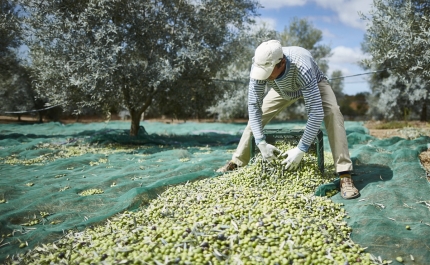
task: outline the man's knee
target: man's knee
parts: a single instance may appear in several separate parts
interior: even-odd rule
[[[338,105],[331,105],[333,104],[324,107],[324,116],[326,117],[331,115],[336,116],[342,116],[342,114]]]

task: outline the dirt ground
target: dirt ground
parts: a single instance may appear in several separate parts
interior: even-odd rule
[[[363,124],[369,130],[369,134],[379,139],[394,137],[396,136],[408,139],[409,138],[413,138],[419,135],[425,135],[430,136],[430,123],[426,122],[411,121],[407,123],[407,127],[399,129],[380,129],[384,124],[384,122],[378,121],[368,121]],[[427,177],[430,182],[430,147],[428,150],[421,153],[419,157],[422,165],[426,169],[427,173]],[[100,117],[83,117],[79,119],[68,119],[61,122],[65,123],[80,122],[84,123],[105,121]],[[0,124],[5,123],[10,123],[19,122],[17,117],[7,116],[0,116]],[[37,117],[33,116],[21,116],[21,122],[38,122]],[[164,120],[164,122],[171,123],[179,122],[181,121],[168,120]],[[111,116],[111,120],[121,120],[120,117]],[[214,120],[209,120],[207,121],[200,121],[203,122],[210,122]],[[159,120],[155,120],[156,121],[163,122],[163,120]]]

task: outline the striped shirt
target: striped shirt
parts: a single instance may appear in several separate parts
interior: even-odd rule
[[[320,92],[317,84],[322,80],[326,78],[319,68],[309,52],[305,49],[300,47],[293,46],[291,47],[283,47],[283,53],[286,60],[286,70],[274,80],[260,80],[250,79],[249,85],[248,102],[249,121],[257,146],[259,142],[265,139],[263,132],[262,119],[262,104],[266,85],[274,90],[283,98],[288,100],[303,97],[305,102],[306,111],[308,115],[308,119],[305,129],[298,146],[301,151],[307,152],[318,132],[324,117]]]

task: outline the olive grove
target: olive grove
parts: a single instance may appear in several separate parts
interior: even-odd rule
[[[149,0],[141,1],[119,0],[76,0],[49,1],[39,0],[23,0],[22,4],[26,15],[23,21],[31,56],[34,84],[40,98],[46,99],[51,105],[61,104],[65,108],[72,108],[78,115],[85,107],[97,108],[107,111],[113,108],[127,108],[132,119],[130,135],[138,135],[140,115],[152,106],[157,108],[160,113],[168,113],[174,115],[189,115],[196,111],[204,111],[202,106],[207,106],[214,102],[222,92],[223,87],[214,85],[212,79],[231,61],[240,45],[240,32],[251,24],[259,3],[252,0],[231,1],[227,0],[195,1],[173,0]]]
[[[361,17],[368,21],[368,29],[363,47],[365,51],[371,54],[372,58],[363,62],[366,67],[376,70],[381,69],[390,69],[381,73],[376,73],[371,79],[372,96],[370,100],[371,114],[377,118],[394,119],[416,113],[421,121],[426,121],[430,94],[430,50],[428,49],[430,41],[430,2],[426,0],[410,0],[406,1],[396,0],[374,0],[372,9],[369,15]]]

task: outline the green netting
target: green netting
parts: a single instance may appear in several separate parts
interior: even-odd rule
[[[41,243],[51,242],[64,235],[66,231],[73,229],[80,231],[125,210],[135,210],[155,198],[169,185],[181,183],[191,180],[217,176],[216,170],[231,158],[245,124],[198,123],[169,124],[154,122],[142,122],[139,136],[134,138],[128,136],[129,122],[124,122],[63,125],[59,123],[33,124],[14,124],[0,125],[0,218],[0,231],[2,238],[0,245],[0,260],[32,248]],[[380,141],[367,134],[367,130],[358,122],[346,122],[349,145],[355,168],[354,180],[361,193],[361,198],[345,201],[338,194],[332,197],[333,201],[342,202],[349,215],[348,223],[353,229],[351,237],[357,243],[368,248],[368,252],[388,260],[394,260],[399,255],[408,263],[413,255],[414,264],[425,264],[430,258],[430,213],[429,209],[430,197],[425,171],[419,163],[418,154],[427,149],[430,137],[421,137],[410,141],[395,137]],[[304,123],[273,123],[266,128],[303,129]],[[322,187],[330,190],[338,184],[334,182]],[[324,149],[329,152],[328,140],[324,136]],[[94,195],[82,196],[78,194],[86,192]]]
[[[356,242],[367,246],[369,252],[377,254],[384,258],[394,260],[398,256],[402,257],[406,264],[430,264],[430,201],[429,184],[427,180],[425,171],[420,163],[418,156],[421,152],[427,150],[430,141],[430,137],[422,137],[412,140],[395,137],[383,140],[369,139],[366,143],[356,144],[350,139],[364,139],[354,133],[348,136],[348,140],[352,147],[352,157],[354,158],[355,172],[354,180],[357,187],[361,192],[361,197],[356,200],[343,201],[338,194],[332,198],[334,202],[343,202],[350,217],[347,223],[353,228],[352,239]]]

